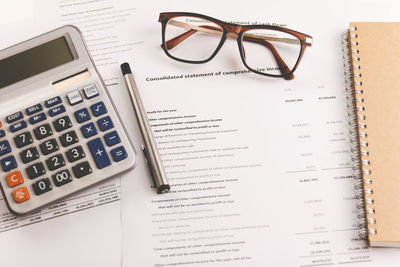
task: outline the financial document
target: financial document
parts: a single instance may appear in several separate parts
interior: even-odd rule
[[[350,20],[390,20],[395,18],[395,3],[366,2],[356,1],[330,4],[312,0],[312,8],[306,9],[301,2],[282,2],[248,1],[245,8],[226,7],[226,2],[203,1],[198,5],[184,1],[167,1],[165,8],[139,15],[143,27],[136,33],[145,36],[143,46],[129,59],[150,120],[171,186],[171,193],[163,195],[156,195],[148,179],[128,179],[136,174],[127,174],[122,178],[123,254],[123,266],[327,266],[331,265],[370,266],[397,266],[400,259],[400,251],[395,249],[369,249],[365,241],[359,238],[358,222],[352,175],[340,37]],[[160,11],[180,11],[196,12],[228,21],[277,24],[314,36],[314,45],[307,49],[292,81],[263,77],[247,72],[240,59],[236,40],[228,40],[217,56],[207,64],[188,64],[177,62],[166,56],[161,47],[161,24],[156,22]]]

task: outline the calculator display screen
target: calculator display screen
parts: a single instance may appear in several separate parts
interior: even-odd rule
[[[74,59],[65,37],[58,38],[30,49],[1,60],[0,61],[0,88],[7,86],[22,80],[33,76],[56,67],[74,60]]]

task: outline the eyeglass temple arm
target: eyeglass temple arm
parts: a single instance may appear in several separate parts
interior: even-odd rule
[[[211,26],[206,25],[196,26],[172,20],[170,24],[181,27],[187,28],[191,28],[190,30],[175,37],[165,42],[166,48],[169,50],[173,48],[196,32],[199,31],[211,33],[216,34],[221,34],[221,29]],[[275,60],[279,67],[279,69],[283,75],[285,75],[284,79],[294,79],[294,75],[287,76],[291,71],[280,56],[274,46],[263,38],[258,38],[266,36],[261,36],[248,34],[243,37],[243,40],[260,44],[264,46],[270,50],[273,55]],[[267,37],[270,39],[289,39],[285,38]],[[299,41],[296,39],[297,43]]]

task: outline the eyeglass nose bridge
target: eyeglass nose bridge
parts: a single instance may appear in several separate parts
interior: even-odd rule
[[[226,30],[226,36],[229,38],[234,38],[234,39],[238,38],[240,32],[242,28],[242,27],[238,25],[239,26],[233,25],[224,25],[224,29]]]

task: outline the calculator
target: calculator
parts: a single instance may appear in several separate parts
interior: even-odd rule
[[[82,189],[133,168],[136,160],[136,154],[103,81],[91,59],[80,31],[75,26],[65,26],[0,51],[0,183],[3,194],[11,211],[16,214],[25,214]]]

